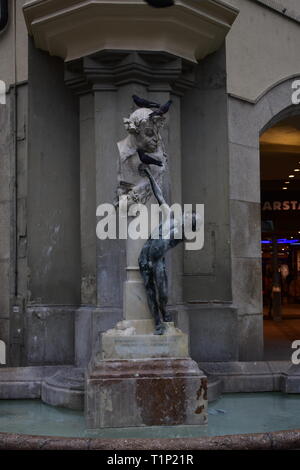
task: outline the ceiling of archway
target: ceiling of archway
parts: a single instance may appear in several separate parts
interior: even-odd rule
[[[268,184],[269,187],[274,181],[274,189],[280,189],[283,181],[290,181],[289,189],[295,189],[295,184],[300,191],[300,171],[293,171],[300,168],[300,116],[292,116],[280,122],[265,132],[260,139],[261,165],[261,180],[270,182]],[[289,175],[294,175],[294,178],[289,178]]]

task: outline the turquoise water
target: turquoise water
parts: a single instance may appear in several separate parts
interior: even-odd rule
[[[247,393],[243,394],[227,394],[209,406],[209,424],[205,426],[184,426],[111,429],[106,429],[99,432],[88,432],[85,428],[84,413],[60,408],[51,407],[37,400],[0,400],[0,432],[20,433],[24,434],[75,437],[131,438],[163,438],[213,436],[219,435],[262,432],[295,429],[300,429],[300,395],[285,395],[278,393]]]

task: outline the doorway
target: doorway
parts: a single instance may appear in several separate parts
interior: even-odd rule
[[[294,340],[300,339],[300,114],[284,119],[268,129],[260,136],[261,202],[262,234],[261,241],[262,267],[262,285],[263,295],[265,360],[290,360],[292,353],[291,345]]]

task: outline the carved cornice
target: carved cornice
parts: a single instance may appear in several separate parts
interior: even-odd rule
[[[33,36],[36,46],[68,61],[83,57],[105,49],[130,50],[165,51],[185,59],[196,62],[219,48],[237,15],[238,11],[222,0],[177,0],[176,5],[170,8],[160,9],[151,8],[142,0],[36,0],[28,2],[24,5],[24,13],[29,33]]]
[[[195,81],[195,64],[170,54],[164,52],[134,51],[113,51],[107,50],[82,58],[67,63],[65,69],[65,80],[66,84],[79,94],[85,93],[92,90],[117,90],[118,87],[129,83],[137,83],[149,87],[153,90],[170,91],[180,94],[187,88],[191,87]]]

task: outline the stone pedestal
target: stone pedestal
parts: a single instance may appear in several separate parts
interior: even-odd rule
[[[164,335],[153,335],[154,325],[153,320],[132,320],[130,321],[123,321],[117,324],[115,328],[108,331],[102,335],[102,348],[101,352],[97,357],[101,359],[122,359],[163,358],[171,357],[182,358],[188,357],[188,339],[187,335],[177,328],[175,328],[174,323],[164,323],[165,331]]]
[[[170,425],[199,425],[207,423],[207,380],[194,361],[188,358],[168,358],[119,360],[115,359],[105,360],[90,364],[86,379],[86,412],[87,428],[94,429],[108,427],[151,426]]]
[[[129,237],[126,241],[126,279],[123,286],[123,315],[126,320],[140,320],[146,321],[145,325],[148,333],[153,332],[154,326],[151,322],[152,317],[148,304],[145,287],[141,276],[138,264],[138,257],[145,243],[144,239],[131,240]],[[147,202],[147,207],[150,213],[150,200]],[[128,224],[133,219],[129,216]],[[138,328],[143,328],[141,322]],[[135,322],[134,327],[136,328],[137,324]],[[152,197],[151,202],[154,202]],[[149,328],[150,324],[151,323],[151,328]]]
[[[101,349],[91,362],[86,375],[86,390],[85,405],[87,425],[90,429],[113,427],[169,425],[201,425],[207,423],[207,381],[205,376],[194,361],[188,356],[188,337],[172,323],[165,323],[165,335],[153,335],[153,320],[127,320],[118,323],[115,328],[101,335]]]

